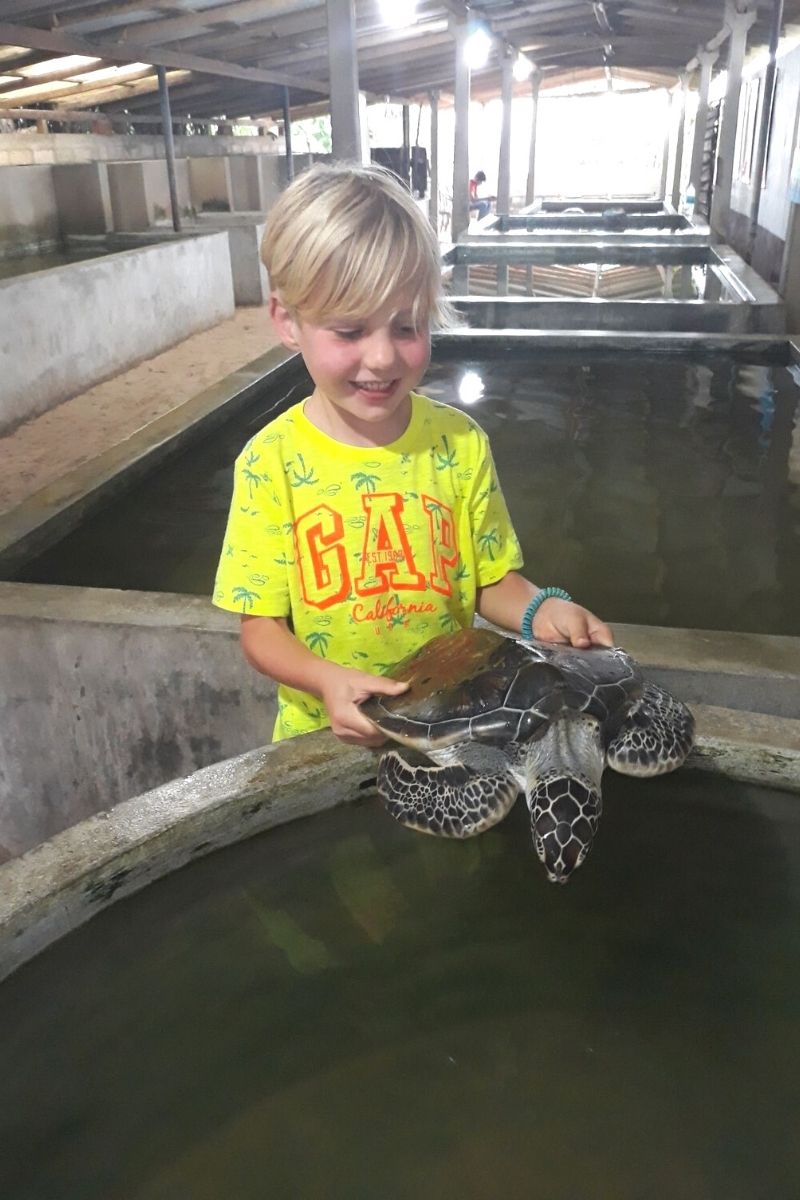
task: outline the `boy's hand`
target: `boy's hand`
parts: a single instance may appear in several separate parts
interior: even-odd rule
[[[328,672],[321,693],[321,697],[330,718],[332,732],[346,744],[369,746],[378,746],[384,743],[385,737],[358,707],[358,703],[373,694],[396,695],[407,690],[409,683],[374,675],[330,663],[332,669]]]
[[[590,611],[577,604],[554,597],[550,597],[542,603],[534,615],[533,626],[533,635],[541,640],[573,645],[578,648],[588,648],[593,645],[609,647],[615,645],[611,629]]]

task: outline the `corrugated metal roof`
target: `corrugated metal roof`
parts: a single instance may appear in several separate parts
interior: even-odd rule
[[[293,110],[328,99],[329,77],[326,5],[311,0],[59,0],[0,0],[0,109],[50,107],[74,111],[88,109],[155,120],[159,112],[155,64],[167,68],[174,117],[199,119],[280,114],[286,85]],[[698,49],[719,34],[725,23],[725,0],[485,0],[469,7],[460,0],[417,0],[415,23],[399,28],[387,21],[387,12],[396,19],[403,1],[355,0],[360,86],[368,95],[413,100],[437,89],[445,98],[453,91],[455,61],[453,21],[482,22],[496,37],[487,66],[473,72],[472,93],[481,99],[498,93],[504,45],[523,52],[537,63],[543,87],[605,73],[655,84],[672,84]],[[773,5],[761,3],[749,43],[767,43]],[[786,21],[800,16],[800,0],[787,0],[784,6]]]

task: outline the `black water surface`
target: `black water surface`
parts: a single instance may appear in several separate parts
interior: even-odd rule
[[[494,830],[468,843],[449,842],[403,830],[371,801],[292,824],[196,863],[105,912],[28,965],[0,987],[0,1026],[5,1031],[0,1090],[0,1194],[4,1200],[259,1200],[488,1200],[793,1200],[800,1190],[800,1143],[795,1135],[800,1103],[800,810],[793,796],[685,772],[646,783],[606,775],[606,811],[594,851],[566,888],[549,884],[530,846],[524,805]]]
[[[503,488],[525,552],[527,574],[538,584],[558,584],[611,621],[800,635],[800,437],[796,428],[798,387],[787,368],[739,363],[720,358],[592,354],[582,362],[574,355],[508,349],[507,357],[433,362],[423,387],[433,397],[466,407],[489,433]],[[230,499],[233,460],[248,437],[262,424],[277,397],[260,398],[232,422],[162,466],[16,575],[25,581],[210,594]],[[287,404],[305,394],[302,382],[287,393]]]

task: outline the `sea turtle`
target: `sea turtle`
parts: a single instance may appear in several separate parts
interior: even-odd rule
[[[520,791],[525,793],[530,813],[534,845],[551,881],[563,883],[588,854],[601,813],[600,779],[606,762],[621,773],[643,777],[667,772],[682,765],[693,744],[694,720],[687,707],[644,678],[636,662],[620,648],[581,649],[538,641],[519,641],[482,626],[437,636],[390,671],[391,678],[410,681],[410,689],[396,696],[373,695],[361,703],[361,709],[389,739],[427,755],[422,765],[393,749],[381,755],[377,787],[391,815],[411,828],[447,837],[465,838],[483,832],[506,816]]]

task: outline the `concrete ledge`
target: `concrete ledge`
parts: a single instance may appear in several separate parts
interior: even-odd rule
[[[761,713],[771,717],[796,718],[800,713],[800,638],[785,636],[621,624],[612,622],[618,642],[635,657],[654,680],[692,705],[709,704],[745,712]]]
[[[800,793],[800,720],[694,704],[693,709],[697,723],[697,742],[688,762],[690,766],[742,781]]]
[[[377,752],[343,746],[327,730],[240,756],[120,804],[110,812],[94,816],[0,869],[0,979],[6,976],[30,958],[110,904],[133,893],[197,857],[280,824],[352,801],[370,792],[374,780]],[[800,721],[767,722],[713,708],[698,710],[698,746],[688,764],[739,779],[795,791],[800,789]]]

